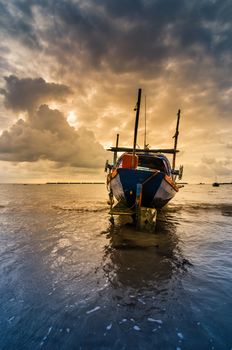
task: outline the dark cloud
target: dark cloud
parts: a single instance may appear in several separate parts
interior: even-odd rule
[[[188,59],[190,63],[188,69],[198,71],[203,57],[208,56],[218,64],[223,64],[226,55],[231,53],[231,22],[232,6],[229,0],[216,1],[208,0],[199,1],[177,0],[152,0],[118,1],[114,0],[90,1],[85,2],[61,0],[57,2],[48,0],[30,1],[14,1],[10,6],[5,2],[0,2],[2,7],[2,26],[5,33],[11,37],[16,37],[30,48],[30,43],[25,43],[25,37],[37,43],[45,54],[52,57],[61,64],[63,69],[72,66],[78,75],[83,68],[94,70],[99,69],[122,73],[132,72],[146,74],[146,78],[163,74],[170,59],[174,59],[179,66]],[[13,26],[15,33],[11,32]]]
[[[204,153],[206,160],[204,164],[209,176],[211,169],[208,163],[219,157],[221,153],[230,151],[232,94],[231,61],[232,42],[231,35],[232,2],[228,0],[137,0],[133,1],[103,0],[34,0],[28,1],[24,0],[0,1],[0,20],[2,44],[4,48],[0,65],[2,76],[13,74],[17,76],[45,77],[51,81],[62,81],[66,86],[70,86],[76,97],[69,105],[70,100],[60,108],[68,112],[73,111],[76,119],[71,125],[83,125],[93,131],[96,138],[106,145],[114,141],[116,133],[120,131],[120,143],[129,146],[133,136],[134,115],[133,108],[135,103],[137,87],[141,87],[147,96],[148,142],[153,146],[169,145],[175,126],[175,114],[179,107],[182,111],[180,144],[186,148],[184,159],[186,163],[193,161],[196,167],[201,163],[201,158]],[[57,96],[59,100],[68,95],[53,91],[50,96],[47,90],[39,95],[30,88],[21,93],[17,88],[14,94],[12,89],[5,88],[4,94],[9,106],[15,110],[34,108],[43,103],[48,103]],[[24,122],[22,129],[26,132],[30,120],[34,117],[33,132],[41,129],[34,113],[30,112],[30,118]],[[218,130],[228,130],[224,136],[218,134]],[[48,118],[45,130],[50,130],[51,126]],[[4,121],[4,129],[10,125]],[[200,168],[195,172],[200,176]],[[143,131],[141,122],[140,136]],[[6,116],[3,109],[0,114]]]
[[[163,62],[170,57],[182,57],[201,58],[203,54],[212,55],[216,59],[224,53],[231,51],[231,22],[232,6],[229,0],[216,1],[206,0],[201,1],[175,0],[151,0],[119,1],[115,0],[89,1],[84,2],[61,0],[57,2],[46,0],[37,1],[15,1],[10,5],[6,2],[1,2],[2,16],[2,26],[6,34],[17,37],[30,47],[33,42],[38,46],[43,46],[42,42],[49,43],[46,47],[47,52],[55,53],[57,58],[63,61],[67,59],[67,55],[73,54],[77,55],[76,59],[85,57],[85,62],[94,67],[104,64],[117,71],[142,70],[153,67],[154,63]],[[37,26],[36,17],[39,13],[47,25],[42,29]]]
[[[8,77],[5,77],[6,85],[5,89],[1,89],[0,91],[5,97],[5,103],[6,107],[11,109],[15,111],[30,111],[37,107],[42,103],[47,102],[52,100],[59,101],[63,101],[71,92],[70,88],[62,84],[48,83],[42,78],[35,78],[37,79],[27,78],[20,79],[17,77],[12,75]]]
[[[39,37],[35,26],[34,25],[34,20],[32,8],[33,6],[33,0],[30,5],[27,1],[14,1],[10,2],[6,1],[0,1],[0,24],[1,30],[4,35],[8,35],[18,39],[24,44],[29,47],[33,49],[41,49]]]
[[[230,52],[231,48],[229,44],[231,25],[227,13],[231,11],[231,3],[227,1],[196,1],[190,2],[186,0],[169,1],[145,1],[139,0],[122,2],[113,0],[97,1],[89,1],[86,6],[81,6],[81,2],[63,1],[57,2],[54,6],[54,16],[61,46],[69,47],[69,51],[80,55],[84,54],[89,59],[88,63],[94,65],[105,64],[109,67],[119,72],[152,69],[154,63],[163,62],[170,57],[190,57],[196,60],[206,54],[212,55],[215,59],[224,52]]]
[[[68,124],[64,116],[60,111],[51,109],[46,105],[41,105],[39,109],[28,117],[26,121],[20,119],[11,127],[9,131],[3,131],[0,137],[0,160],[15,162],[34,162],[41,159],[46,160],[50,160],[56,162],[61,166],[68,166],[87,168],[96,168],[103,167],[105,155],[104,149],[95,139],[94,134],[83,127],[77,131]]]

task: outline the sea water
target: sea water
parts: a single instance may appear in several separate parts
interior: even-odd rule
[[[139,232],[130,224],[116,220],[114,227],[110,224],[107,203],[107,193],[104,185],[0,185],[0,349],[8,349],[165,349],[169,350],[200,349],[232,349],[232,186],[226,185],[215,188],[209,185],[186,185],[166,208],[158,214],[156,229],[154,233]]]

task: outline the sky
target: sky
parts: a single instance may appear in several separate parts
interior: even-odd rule
[[[120,134],[119,145],[132,147],[135,114],[134,110],[138,88],[142,88],[142,99],[138,143],[142,148],[144,140],[144,100],[146,95],[147,117],[147,142],[152,148],[173,147],[177,109],[181,109],[180,133],[178,147],[180,151],[177,158],[177,166],[184,164],[184,182],[194,182],[232,181],[232,118],[231,114],[232,106],[232,4],[231,0],[57,0],[0,0],[0,182],[18,182],[41,183],[49,181],[105,181],[104,166],[106,159],[112,160],[112,154],[104,150],[115,143],[116,133]]]

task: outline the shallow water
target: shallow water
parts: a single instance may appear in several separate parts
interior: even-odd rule
[[[232,323],[232,186],[223,186],[216,188],[206,185],[187,185],[165,209],[159,214],[155,233],[138,232],[130,225],[117,220],[114,228],[110,225],[106,201],[107,195],[104,185],[0,185],[0,349],[171,349],[232,349],[231,327]]]

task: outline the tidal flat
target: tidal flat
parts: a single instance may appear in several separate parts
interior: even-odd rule
[[[139,232],[132,226],[116,220],[115,226],[110,225],[107,204],[107,192],[104,185],[97,184],[47,185],[0,185],[0,349],[87,349],[161,349],[174,350],[217,349],[228,350],[232,348],[231,326],[232,322],[232,186],[188,185],[181,189],[172,202],[158,214],[157,225],[154,233]]]

